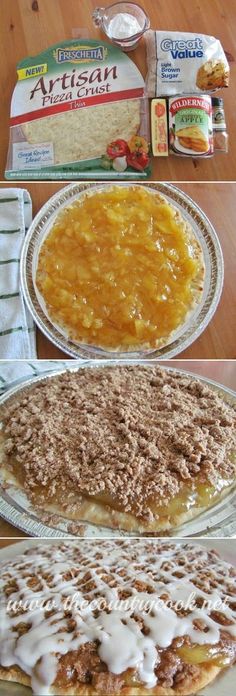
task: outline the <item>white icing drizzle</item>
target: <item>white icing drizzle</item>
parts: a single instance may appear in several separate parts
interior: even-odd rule
[[[98,654],[111,672],[118,675],[130,667],[135,669],[141,682],[151,689],[157,682],[155,671],[159,661],[158,648],[168,648],[175,637],[188,635],[193,643],[214,645],[219,642],[222,625],[210,615],[213,608],[221,611],[232,624],[224,627],[231,636],[236,638],[236,610],[225,604],[221,609],[219,604],[227,598],[232,604],[232,585],[236,591],[236,583],[231,566],[197,545],[163,543],[145,540],[105,541],[84,541],[80,540],[54,546],[38,546],[13,560],[1,564],[0,637],[0,664],[5,667],[16,665],[30,676],[34,694],[42,696],[50,693],[50,687],[56,679],[59,658],[89,641],[99,640]],[[156,602],[149,613],[138,607],[123,606],[118,610],[119,592],[124,592],[129,601]],[[161,605],[160,596],[168,594],[172,602],[183,602],[189,609],[188,615],[179,615],[174,608]],[[96,614],[91,603],[97,596],[115,604],[109,613],[102,607]],[[7,601],[15,602],[23,601],[21,613],[7,612]],[[211,605],[200,608],[192,605],[193,594]],[[73,630],[68,632],[68,617],[65,612],[66,607],[70,610],[70,617],[75,623]],[[197,619],[203,619],[206,630],[196,628],[193,622]],[[27,624],[27,632],[19,635],[16,627],[22,623]],[[9,598],[4,594],[9,582],[15,583]],[[52,601],[58,608],[53,614],[45,613]],[[89,600],[88,606],[76,607],[75,600]],[[140,619],[149,631],[141,632]],[[62,600],[68,598],[69,607],[62,606]],[[23,603],[33,601],[35,605],[30,608]],[[148,586],[145,592],[139,583],[144,583]],[[44,610],[40,607],[43,601],[48,603]]]

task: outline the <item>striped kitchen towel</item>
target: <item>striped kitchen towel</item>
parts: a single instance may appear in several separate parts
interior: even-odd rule
[[[19,268],[21,251],[26,232],[32,222],[32,204],[30,196],[26,190],[18,188],[5,188],[0,190],[0,359],[24,359],[37,358],[36,347],[35,327],[31,316],[24,302],[20,285],[20,279]]]
[[[35,377],[39,376],[43,373],[48,373],[60,370],[75,368],[82,366],[84,367],[89,361],[80,359],[72,361],[70,358],[69,360],[38,360],[30,362],[25,360],[17,361],[0,361],[0,395],[5,393],[9,388],[17,386],[21,382],[31,377]]]

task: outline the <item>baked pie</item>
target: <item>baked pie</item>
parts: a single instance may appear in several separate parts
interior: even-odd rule
[[[235,408],[224,400],[218,391],[193,377],[157,366],[124,366],[83,368],[48,377],[22,390],[8,400],[2,410],[1,452],[2,468],[5,478],[23,489],[32,503],[43,511],[59,514],[71,520],[83,520],[92,523],[139,533],[169,531],[218,502],[234,486],[236,465]]]
[[[199,89],[206,90],[208,89],[211,90],[217,89],[223,87],[228,87],[229,83],[229,68],[225,62],[220,60],[214,59],[216,60],[210,60],[205,63],[199,68],[197,73],[196,84]]]
[[[218,553],[194,544],[173,544],[149,540],[83,541],[49,545],[32,547],[23,554],[1,564],[1,602],[0,679],[30,685],[35,695],[112,696],[188,696],[202,689],[233,663],[236,655],[236,574],[233,567],[218,558]]]
[[[187,149],[193,150],[194,152],[198,152],[203,153],[209,151],[209,142],[205,136],[202,130],[197,126],[188,126],[181,129],[176,132],[176,136],[178,139],[180,144]]]
[[[163,196],[142,186],[107,186],[102,189],[91,189],[61,211],[57,216],[39,251],[35,281],[35,288],[41,305],[52,323],[73,341],[98,346],[104,349],[129,351],[160,347],[169,343],[175,331],[185,324],[194,308],[201,302],[205,270],[202,251],[190,225],[180,212]]]

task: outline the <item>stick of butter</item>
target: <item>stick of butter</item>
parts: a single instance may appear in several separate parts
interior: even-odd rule
[[[151,127],[152,147],[152,151],[154,156],[168,156],[168,134],[167,113],[167,109],[166,100],[161,98],[152,99],[151,106]]]

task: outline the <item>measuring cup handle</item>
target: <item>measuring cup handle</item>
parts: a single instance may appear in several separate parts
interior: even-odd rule
[[[96,27],[100,27],[102,23],[102,19],[104,14],[105,8],[101,7],[96,7],[98,8],[95,8],[92,14],[92,16],[93,22]]]

